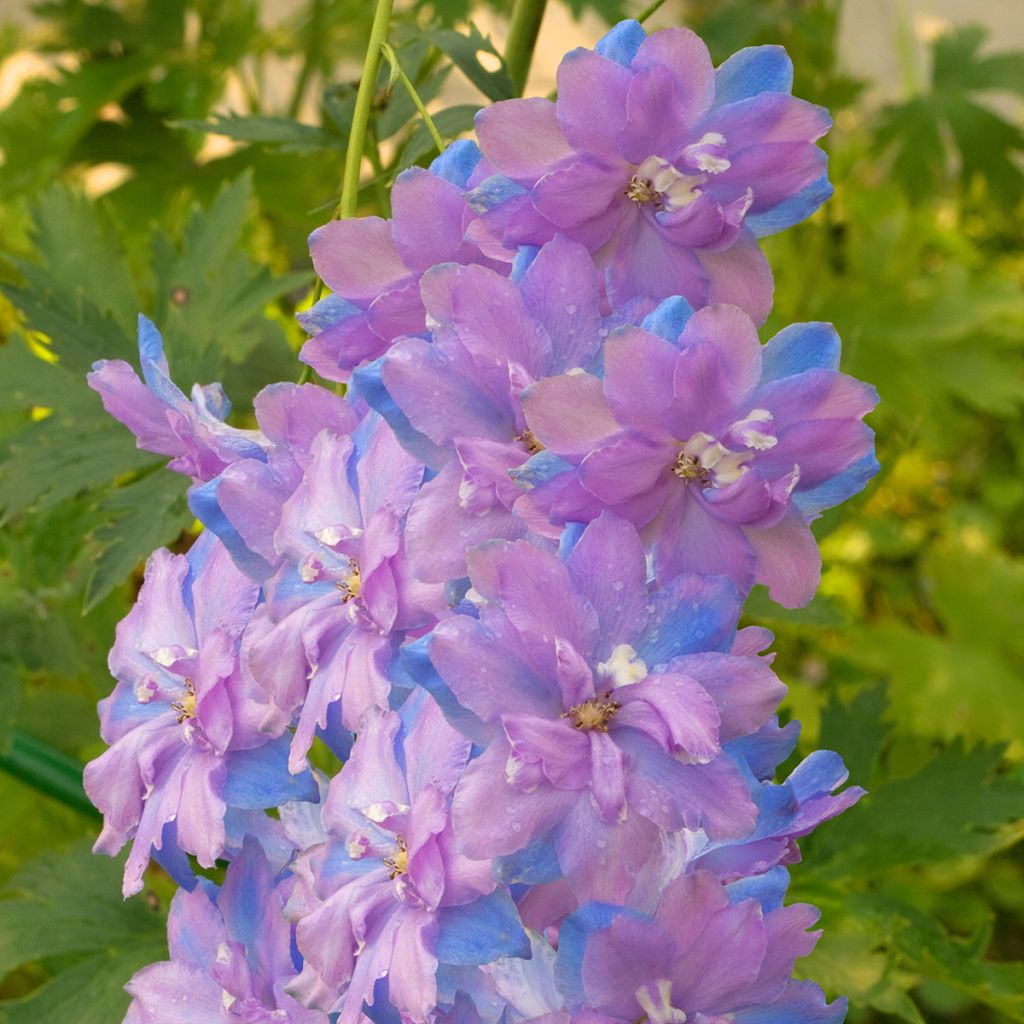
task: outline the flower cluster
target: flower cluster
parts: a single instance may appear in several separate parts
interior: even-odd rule
[[[767,630],[737,627],[745,597],[756,583],[790,608],[809,601],[821,564],[809,522],[862,487],[877,468],[865,417],[876,401],[873,389],[838,372],[839,341],[829,324],[794,324],[762,344],[757,332],[771,305],[771,276],[755,239],[805,218],[831,191],[817,140],[829,126],[826,113],[790,96],[791,66],[779,47],[748,48],[714,69],[700,39],[680,28],[650,35],[624,21],[595,47],[570,53],[560,67],[558,100],[508,100],[480,113],[477,143],[457,142],[430,168],[407,171],[393,186],[394,216],[329,223],[311,236],[313,264],[332,292],[301,318],[312,335],[302,359],[345,388],[273,384],[254,399],[258,430],[232,428],[219,386],[195,386],[190,399],[172,383],[156,327],[140,321],[141,381],[125,362],[98,362],[89,380],[111,413],[191,479],[190,506],[206,530],[186,555],[157,551],[109,659],[118,686],[100,706],[106,752],[87,767],[86,789],[106,819],[97,849],[111,854],[130,842],[123,891],[135,894],[153,857],[182,885],[170,915],[170,961],[143,969],[131,982],[130,1024],[182,1022],[551,1022],[832,1024],[846,1009],[792,973],[817,940],[813,907],[782,905],[798,839],[860,798],[837,755],[818,750],[776,782],[798,734],[775,717],[785,688],[773,671]],[[196,872],[228,861],[220,888]],[[324,751],[345,763],[329,778]]]

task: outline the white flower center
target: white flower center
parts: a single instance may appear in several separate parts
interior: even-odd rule
[[[680,162],[685,169],[681,170],[662,157],[651,155],[637,166],[623,194],[639,205],[652,205],[655,209],[670,212],[686,207],[699,197],[709,176],[728,170],[731,165],[725,154],[725,137],[716,132],[709,132],[682,151]]]
[[[652,1024],[685,1024],[687,1017],[685,1013],[671,1005],[671,994],[672,982],[667,979],[661,979],[656,982],[646,984],[638,989],[635,994],[638,1003],[645,1013],[644,1020]]]
[[[754,409],[746,417],[731,424],[723,436],[731,443],[743,446],[746,450],[734,451],[706,432],[697,432],[684,442],[672,465],[673,474],[685,480],[696,480],[703,487],[725,487],[737,481],[748,469],[748,464],[757,453],[773,448],[779,441],[771,431],[772,414],[768,410]]]
[[[644,661],[637,656],[637,652],[628,644],[619,644],[613,650],[608,660],[597,665],[598,674],[615,688],[639,682],[646,678],[648,670]]]

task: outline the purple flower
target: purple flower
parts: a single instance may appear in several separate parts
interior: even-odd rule
[[[164,848],[169,838],[182,850],[195,855],[203,867],[212,867],[226,846],[224,819],[229,807],[261,808],[296,799],[317,799],[309,774],[297,780],[287,773],[283,747],[259,727],[266,714],[255,693],[244,685],[238,665],[239,636],[250,619],[259,589],[236,569],[222,546],[209,534],[204,534],[185,557],[160,549],[150,558],[138,603],[119,625],[108,665],[118,682],[112,695],[100,702],[101,734],[111,748],[85,767],[85,791],[104,815],[104,827],[94,849],[113,855],[130,839],[134,843],[125,867],[124,894],[137,893],[152,850]]]
[[[766,908],[757,900],[734,894],[709,874],[700,872],[680,877],[666,888],[656,912],[649,916],[598,903],[585,906],[561,926],[555,971],[560,990],[574,1021],[592,1013],[608,1024],[644,1019],[654,1024],[678,1024],[693,1020],[715,1024],[767,1024],[778,1020],[793,1024],[838,1024],[845,1015],[845,1000],[828,1005],[817,986],[792,981],[793,962],[811,951],[820,933],[806,930],[817,920],[818,912],[808,904]]]
[[[132,367],[122,360],[99,360],[87,378],[90,386],[99,393],[106,411],[129,428],[137,436],[137,448],[173,457],[167,467],[200,481],[210,479],[237,459],[251,457],[262,458],[267,445],[258,431],[235,429],[224,422],[232,407],[219,384],[193,386],[190,401],[171,380],[160,334],[152,322],[139,315],[139,349],[143,380],[139,379]]]
[[[425,579],[442,580],[464,575],[464,554],[469,547],[496,537],[524,537],[528,525],[514,514],[524,489],[509,476],[540,448],[526,426],[520,396],[526,387],[544,377],[594,365],[609,325],[600,316],[598,278],[585,248],[561,238],[549,243],[509,280],[483,267],[446,265],[434,268],[423,278],[422,291],[430,328],[430,340],[410,337],[397,342],[378,365],[356,375],[356,386],[389,420],[404,444],[439,472],[417,498],[409,515],[408,544],[416,568]],[[531,524],[551,534],[545,518]],[[374,390],[378,380],[387,394]]]
[[[290,905],[297,919],[297,942],[306,962],[301,976],[290,989],[304,1003],[340,1013],[340,1024],[359,1022],[364,1003],[374,1005],[380,996],[374,989],[386,978],[386,1000],[407,1019],[427,1020],[437,1004],[437,976],[440,964],[480,964],[501,956],[524,955],[529,948],[508,892],[496,886],[488,864],[470,861],[455,851],[449,815],[450,794],[469,757],[470,743],[453,730],[430,698],[420,691],[397,713],[370,708],[364,719],[350,760],[332,782],[322,818],[331,839],[301,856],[294,869],[304,883]]]
[[[221,539],[239,567],[254,579],[262,581],[272,575],[284,561],[274,542],[284,505],[299,484],[311,460],[313,443],[321,432],[327,430],[340,435],[353,433],[360,421],[360,409],[327,390],[311,384],[274,383],[256,395],[253,405],[266,450],[255,456],[239,458],[204,483],[191,487],[188,504],[198,519]]]
[[[313,441],[302,480],[283,507],[274,543],[285,565],[266,586],[267,600],[245,640],[247,670],[286,720],[299,713],[290,762],[293,772],[301,769],[317,728],[327,727],[330,706],[340,701],[340,719],[346,729],[355,730],[364,711],[371,706],[388,707],[390,689],[389,668],[405,630],[427,630],[445,607],[443,587],[418,583],[409,571],[402,534],[403,517],[423,478],[423,466],[403,450],[384,421],[372,413],[353,436],[321,431]]]
[[[647,36],[636,21],[624,21],[600,41],[594,51],[579,48],[566,55],[558,72],[558,100],[518,99],[494,104],[477,115],[477,134],[485,159],[502,178],[484,182],[470,198],[487,213],[474,229],[489,232],[507,246],[544,243],[558,231],[585,244],[608,270],[610,298],[616,305],[638,294],[661,298],[682,293],[695,307],[723,301],[738,304],[760,323],[771,308],[772,276],[755,239],[803,220],[831,194],[825,153],[814,144],[832,124],[826,110],[791,97],[792,66],[784,50],[771,46],[743,49],[714,70],[705,44],[689,29],[669,29]]]
[[[770,717],[785,688],[761,660],[729,655],[739,604],[734,586],[724,578],[682,576],[663,587],[648,586],[644,550],[634,528],[615,517],[603,516],[587,528],[564,562],[522,541],[491,546],[472,553],[469,567],[480,616],[459,615],[443,621],[430,636],[428,651],[437,676],[419,672],[456,724],[487,749],[469,765],[456,791],[453,812],[460,848],[472,857],[488,859],[520,851],[535,839],[551,838],[560,869],[579,898],[624,899],[663,831],[701,828],[715,838],[741,838],[752,831],[757,813],[741,766],[722,751],[722,744],[755,731]]]
[[[311,257],[317,273],[333,292],[297,319],[314,336],[302,349],[301,358],[327,380],[347,381],[353,369],[382,355],[395,338],[425,331],[425,314],[419,286],[420,277],[430,266],[440,263],[478,264],[500,268],[503,264],[484,257],[476,246],[465,239],[467,226],[476,215],[463,199],[463,187],[480,154],[470,142],[456,142],[430,171],[415,167],[398,176],[391,193],[393,216],[388,222],[376,217],[332,221],[313,232],[309,240]]]
[[[258,842],[248,838],[241,856],[229,866],[223,886],[218,890],[205,880],[193,892],[179,891],[173,901],[168,921],[169,961],[154,964],[137,972],[125,988],[134,997],[124,1024],[328,1024],[324,1013],[302,1007],[283,990],[298,972],[292,957],[292,927],[282,913],[293,879],[278,882]]]
[[[589,520],[607,508],[642,528],[645,541],[653,546],[656,570],[663,579],[681,572],[726,573],[742,588],[764,582],[775,600],[789,607],[805,604],[817,589],[821,559],[807,521],[859,490],[876,471],[872,432],[861,420],[878,402],[874,388],[837,372],[839,341],[829,324],[798,324],[783,330],[762,348],[753,321],[735,306],[713,306],[695,312],[672,342],[641,328],[624,328],[607,340],[604,353],[604,379],[582,374],[543,380],[529,389],[523,399],[529,428],[545,447],[576,468],[568,484],[562,474],[532,491],[529,498],[558,522]]]

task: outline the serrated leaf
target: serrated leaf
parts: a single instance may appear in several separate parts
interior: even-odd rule
[[[834,694],[822,713],[817,746],[838,752],[843,758],[853,782],[867,787],[872,776],[885,739],[892,727],[881,720],[888,703],[885,684],[879,684],[871,688],[860,690],[849,705],[842,704]]]
[[[944,181],[958,174],[965,189],[978,177],[985,179],[992,196],[1010,205],[1024,196],[1024,177],[1015,160],[1024,148],[1024,131],[978,101],[975,94],[997,89],[1024,92],[1024,53],[1014,52],[987,56],[979,53],[988,31],[974,24],[938,36],[933,45],[933,69],[929,92],[900,104],[889,105],[880,112],[875,142],[876,152],[892,154],[892,171],[913,203],[929,199],[940,189]]]
[[[98,548],[93,557],[93,567],[86,584],[83,610],[88,611],[126,578],[156,548],[170,544],[192,520],[185,498],[188,481],[177,474],[159,470],[109,492],[97,508],[104,524],[91,533],[89,540]]]
[[[65,969],[25,998],[0,1003],[0,1013],[10,1022],[69,1020],[102,1024],[121,1019],[130,1001],[121,988],[139,967],[166,957],[165,918],[143,900],[123,901],[120,896],[121,861],[93,856],[86,841],[73,846],[65,853],[46,853],[12,879],[0,894],[0,975],[26,963],[60,957]]]
[[[286,153],[314,152],[344,148],[344,139],[314,126],[304,124],[289,118],[263,115],[245,115],[214,115],[211,121],[185,119],[171,122],[171,127],[222,136],[245,142],[264,144]]]
[[[440,29],[430,34],[431,41],[444,52],[472,83],[491,101],[498,101],[515,97],[516,93],[515,86],[500,54],[489,39],[482,34],[476,26],[471,24],[467,36],[453,29]],[[481,52],[500,62],[497,70],[487,70],[480,61]]]
[[[999,776],[1003,748],[978,746],[969,751],[958,740],[912,775],[886,782],[830,826],[813,845],[815,865],[811,872],[827,867],[830,875],[841,869],[850,872],[878,872],[894,866],[941,861],[984,852],[992,848],[995,829],[1024,817],[1024,781]]]

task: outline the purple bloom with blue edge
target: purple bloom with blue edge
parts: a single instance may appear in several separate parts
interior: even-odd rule
[[[470,743],[450,726],[432,699],[420,690],[397,713],[371,708],[366,714],[350,760],[332,782],[322,815],[330,840],[300,856],[293,870],[303,880],[288,909],[297,919],[297,943],[305,960],[303,972],[289,990],[304,1003],[339,1013],[340,1024],[354,1024],[362,1015],[364,1003],[374,1005],[379,982],[386,978],[387,1001],[406,1019],[427,1021],[438,1003],[438,970],[445,965],[474,965],[505,956],[526,955],[529,947],[510,896],[493,880],[489,864],[469,860],[455,850],[449,810],[450,795],[470,756]]]
[[[496,537],[524,537],[530,525],[557,538],[542,516],[528,525],[515,512],[525,487],[511,477],[540,447],[527,428],[520,397],[525,388],[539,379],[576,369],[593,368],[611,324],[599,314],[599,279],[584,247],[559,238],[522,261],[511,281],[481,266],[440,265],[423,277],[422,290],[430,327],[430,340],[409,337],[396,343],[378,365],[355,376],[356,388],[387,417],[403,442],[439,473],[425,486],[410,510],[407,536],[411,554],[423,578],[440,581],[464,575],[464,556],[469,547]],[[377,378],[386,390],[386,401],[368,385]]]
[[[142,380],[124,360],[103,360],[96,362],[87,378],[90,386],[99,393],[106,411],[129,428],[137,436],[137,448],[173,457],[168,468],[200,480],[208,480],[238,458],[262,457],[268,445],[259,432],[234,428],[224,422],[231,408],[220,384],[194,385],[190,400],[171,380],[160,334],[152,322],[139,315],[139,347]]]
[[[724,742],[755,732],[772,714],[785,689],[762,660],[730,655],[740,598],[727,578],[679,577],[663,587],[649,586],[644,549],[633,526],[605,515],[589,526],[564,561],[523,541],[487,546],[470,554],[470,576],[480,616],[458,615],[442,622],[430,636],[427,650],[436,675],[422,675],[456,724],[487,749],[469,765],[454,795],[454,818],[461,848],[470,856],[487,859],[517,852],[536,839],[551,838],[561,871],[579,898],[625,899],[663,831],[703,828],[717,838],[742,838],[754,828],[756,810],[742,767],[721,751]]]
[[[572,1021],[586,1019],[625,1023],[643,1019],[653,1024],[683,1024],[684,1020],[713,1024],[840,1024],[846,1013],[845,999],[828,1004],[817,985],[792,981],[793,962],[811,952],[821,932],[807,931],[818,919],[817,909],[805,904],[765,907],[758,898],[744,898],[742,890],[733,893],[710,874],[699,872],[680,877],[666,888],[655,913],[648,915],[605,904],[588,904],[561,926],[554,975]]]
[[[772,275],[756,239],[804,220],[831,194],[825,154],[815,143],[832,125],[826,110],[792,97],[792,64],[781,46],[742,49],[715,70],[704,42],[687,29],[667,29],[648,36],[635,20],[617,25],[592,51],[581,48],[568,53],[558,71],[558,100],[518,99],[496,103],[478,114],[476,128],[484,158],[502,179],[484,182],[469,198],[487,212],[473,227],[490,233],[504,245],[541,244],[559,232],[585,244],[608,272],[608,291],[614,305],[641,294],[661,298],[682,293],[695,307],[720,302],[736,303],[761,323],[771,309]]]
[[[392,220],[371,217],[332,221],[313,232],[308,241],[314,268],[333,293],[297,317],[313,338],[302,347],[301,358],[326,379],[347,382],[353,369],[380,356],[400,336],[424,332],[425,314],[419,286],[420,277],[430,267],[439,263],[479,264],[508,271],[512,252],[503,260],[488,259],[466,236],[468,224],[477,216],[464,200],[463,191],[480,156],[475,144],[462,140],[451,145],[429,170],[411,168],[397,178],[391,191]]]
[[[185,557],[159,549],[150,559],[137,604],[119,626],[108,664],[118,683],[112,695],[100,702],[101,733],[110,748],[85,768],[86,793],[104,815],[104,827],[94,849],[113,855],[129,840],[133,845],[125,867],[124,890],[127,896],[142,889],[142,875],[153,850],[161,850],[170,825],[177,846],[211,868],[224,849],[226,840],[224,818],[230,807],[263,808],[289,800],[316,799],[316,788],[308,774],[296,779],[286,771],[286,749],[275,735],[260,730],[266,712],[259,702],[261,694],[245,686],[238,662],[239,638],[257,604],[258,588],[236,569],[224,549],[212,535],[204,534]]]
[[[877,470],[872,432],[861,420],[878,403],[874,388],[838,372],[839,340],[830,324],[797,324],[783,330],[762,347],[752,320],[735,306],[713,306],[695,312],[678,331],[678,319],[665,318],[667,338],[641,328],[622,328],[605,343],[603,380],[584,374],[550,378],[530,387],[523,399],[528,425],[543,446],[576,469],[568,483],[563,472],[530,491],[528,498],[557,522],[589,520],[607,508],[635,523],[653,549],[656,571],[664,578],[680,572],[727,573],[744,591],[756,582],[767,584],[772,598],[789,607],[804,605],[818,588],[821,558],[808,524],[818,513],[859,491]],[[646,323],[659,324],[658,310]]]
[[[238,566],[254,579],[261,581],[271,576],[284,560],[274,541],[284,505],[299,484],[311,460],[314,441],[323,430],[342,435],[354,432],[362,419],[360,408],[325,389],[311,384],[274,383],[265,388],[254,398],[253,407],[266,450],[258,455],[236,459],[214,477],[189,489],[189,504],[196,517],[225,544]]]
[[[246,638],[246,667],[269,700],[287,718],[299,713],[290,762],[293,771],[301,770],[317,729],[327,726],[330,707],[340,702],[340,718],[346,729],[354,731],[368,706],[387,707],[391,691],[389,668],[405,631],[427,630],[446,607],[442,586],[418,583],[409,566],[403,538],[403,517],[423,479],[424,467],[399,445],[386,423],[371,413],[353,436],[321,431],[313,442],[303,478],[283,507],[274,543],[286,565],[266,585],[267,601]]]
[[[204,879],[192,892],[179,891],[173,900],[168,921],[169,961],[153,964],[137,972],[125,988],[133,998],[124,1024],[328,1024],[327,1014],[301,1006],[283,990],[299,971],[292,954],[293,927],[282,913],[294,879],[278,880],[257,841],[249,838],[240,857],[230,864],[220,890]]]

